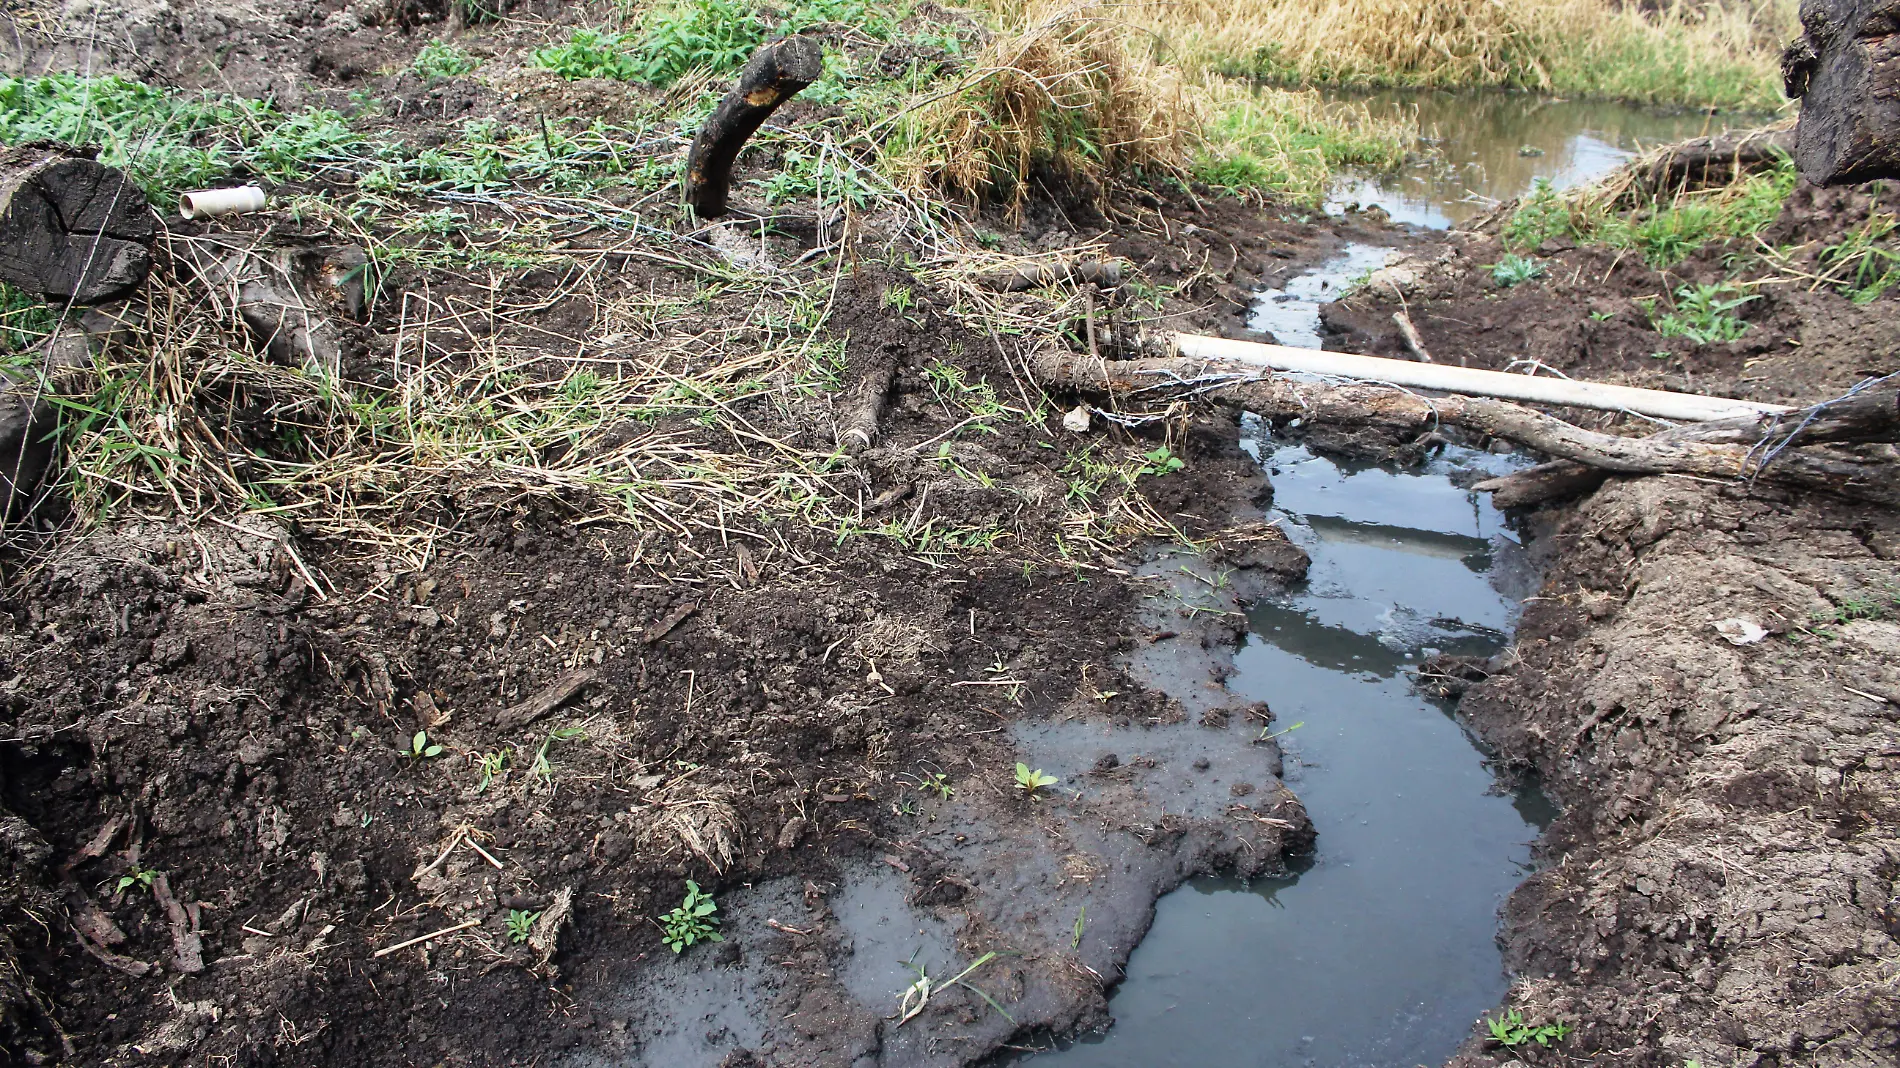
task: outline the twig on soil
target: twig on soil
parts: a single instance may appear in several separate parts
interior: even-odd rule
[[[492,855],[475,841],[473,837],[465,834],[462,840],[478,853],[494,867],[499,870],[504,868],[504,864]]]
[[[510,729],[529,724],[553,711],[597,677],[597,671],[591,667],[583,667],[563,675],[547,687],[504,711],[497,720],[501,726]]]
[[[419,944],[425,943],[441,937],[477,926],[482,922],[478,919],[469,919],[459,924],[432,932],[374,952],[371,956],[379,958]]]

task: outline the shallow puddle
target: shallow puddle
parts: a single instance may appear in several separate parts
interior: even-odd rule
[[[1114,1028],[1034,1059],[1038,1068],[1141,1065],[1408,1066],[1441,1062],[1504,992],[1508,981],[1495,940],[1498,906],[1527,870],[1530,843],[1553,813],[1536,793],[1499,794],[1478,745],[1441,704],[1415,694],[1404,669],[1436,650],[1491,653],[1506,643],[1528,577],[1520,548],[1489,504],[1449,480],[1460,466],[1500,471],[1510,460],[1457,449],[1418,472],[1343,467],[1297,447],[1261,443],[1283,525],[1314,559],[1310,579],[1292,592],[1255,605],[1230,690],[1271,704],[1285,754],[1286,782],[1300,795],[1319,832],[1317,851],[1303,869],[1285,878],[1250,883],[1203,878],[1164,898],[1111,1003]]]
[[[1336,98],[1370,103],[1375,113],[1416,113],[1422,130],[1435,142],[1436,158],[1420,160],[1392,175],[1342,177],[1332,190],[1326,209],[1335,213],[1348,204],[1379,205],[1396,221],[1440,229],[1466,221],[1502,200],[1524,195],[1539,178],[1560,189],[1592,181],[1645,149],[1732,127],[1761,126],[1764,116],[1653,110],[1615,102],[1561,100],[1521,93],[1384,92],[1371,94],[1335,94]]]

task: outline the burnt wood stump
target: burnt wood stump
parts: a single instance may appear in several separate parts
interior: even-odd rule
[[[157,222],[142,191],[119,171],[61,147],[38,143],[0,151],[0,279],[56,303],[89,306],[126,296],[143,283],[150,270]]]
[[[733,164],[744,143],[779,106],[818,79],[823,74],[823,53],[819,45],[808,37],[791,36],[768,43],[755,52],[743,69],[735,87],[723,99],[695,137],[688,156],[686,178],[686,198],[697,216],[710,219],[727,214]]]
[[[1802,176],[1817,184],[1847,184],[1900,176],[1900,0],[1803,0],[1800,10],[1804,35],[1791,44],[1782,58],[1787,95],[1802,100],[1794,157]]]

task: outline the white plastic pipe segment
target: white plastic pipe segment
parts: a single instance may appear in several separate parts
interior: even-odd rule
[[[266,196],[263,190],[255,186],[239,187],[186,192],[180,196],[179,209],[182,216],[189,220],[257,211],[265,208]]]
[[[1662,419],[1699,422],[1755,414],[1789,411],[1786,406],[1581,381],[1321,351],[1178,333],[1174,339],[1180,356],[1281,371],[1327,375],[1453,393],[1613,411],[1627,411]]]

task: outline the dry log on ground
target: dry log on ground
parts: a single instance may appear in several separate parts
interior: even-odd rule
[[[1077,260],[1065,257],[1056,260],[1031,262],[981,274],[976,277],[977,283],[989,289],[1005,292],[1018,292],[1071,281],[1091,284],[1110,289],[1120,286],[1123,276],[1123,263],[1113,260]]]
[[[727,214],[733,164],[743,144],[778,107],[823,74],[823,54],[819,45],[809,38],[793,36],[768,43],[755,52],[740,74],[739,80],[700,129],[689,151],[686,180],[686,200],[701,219]]]
[[[1770,167],[1794,151],[1796,136],[1794,128],[1733,131],[1690,139],[1661,149],[1635,165],[1642,187],[1653,194],[1726,185],[1741,177]]]
[[[15,520],[30,510],[58,449],[55,435],[59,418],[53,398],[72,391],[76,377],[90,365],[93,341],[105,338],[108,327],[100,324],[97,334],[72,321],[61,323],[40,347],[37,374],[9,377],[0,388],[0,516]]]
[[[29,145],[0,151],[0,279],[59,304],[89,305],[123,297],[143,283],[151,267],[151,249],[158,226],[142,192],[119,171],[55,146]]]
[[[222,302],[234,309],[271,360],[290,366],[298,366],[336,376],[340,362],[340,331],[328,312],[325,303],[336,303],[346,312],[361,301],[347,281],[337,274],[337,264],[362,256],[360,250],[351,247],[325,255],[319,250],[266,249],[257,247],[254,236],[243,234],[216,234],[199,237],[171,236],[168,246],[174,258],[188,267]],[[334,289],[334,301],[319,300],[310,290],[322,287]]]
[[[1606,471],[1633,474],[1683,474],[1717,479],[1756,478],[1900,506],[1900,474],[1892,464],[1798,448],[1773,449],[1776,439],[1740,441],[1742,420],[1724,420],[1707,441],[1687,432],[1674,437],[1627,438],[1588,430],[1507,401],[1454,394],[1430,398],[1387,386],[1362,383],[1342,384],[1261,372],[1257,367],[1217,360],[1174,358],[1102,361],[1056,353],[1039,356],[1034,369],[1043,380],[1086,391],[1157,396],[1190,396],[1251,411],[1272,419],[1298,419],[1337,426],[1380,427],[1414,436],[1442,425],[1454,425]],[[1890,441],[1900,436],[1900,391],[1889,381],[1852,399],[1827,406],[1814,422],[1826,422],[1831,441]],[[1749,416],[1759,428],[1762,416]],[[1799,414],[1782,417],[1799,423]]]
[[[1803,0],[1800,9],[1804,35],[1790,45],[1782,60],[1787,94],[1802,101],[1794,155],[1802,176],[1818,184],[1847,184],[1900,176],[1900,0]]]

